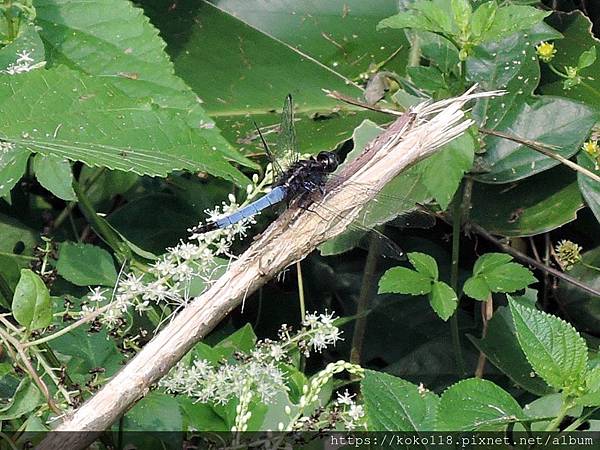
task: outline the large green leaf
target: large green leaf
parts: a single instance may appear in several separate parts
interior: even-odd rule
[[[42,279],[35,273],[28,269],[22,269],[20,278],[15,290],[12,305],[12,312],[14,317],[20,325],[26,327],[29,331],[47,327],[52,322],[52,306],[49,292]]]
[[[515,334],[513,320],[507,307],[500,307],[494,312],[494,316],[489,322],[486,336],[479,339],[469,335],[471,342],[482,352],[486,355],[487,359],[511,379],[516,384],[524,389],[537,395],[543,395],[553,391],[540,377],[535,375],[531,366],[520,348]]]
[[[590,177],[581,173],[578,173],[577,177],[579,188],[587,204],[590,208],[598,221],[600,222],[600,182],[590,178]],[[599,169],[596,161],[588,154],[581,151],[577,158],[578,164],[596,174],[600,176],[600,169]]]
[[[598,112],[582,103],[559,97],[544,96],[539,98],[533,97],[523,101],[517,100],[510,106],[501,121],[494,128],[515,136],[552,146],[554,152],[566,158],[570,157],[577,153],[598,118]],[[525,146],[506,139],[491,136],[487,138],[485,160],[489,166],[490,172],[477,177],[482,181],[496,183],[503,183],[520,180],[558,165],[558,161]]]
[[[21,178],[25,172],[28,159],[30,155],[28,151],[17,147],[11,144],[0,141],[0,197],[5,197]]]
[[[568,388],[575,391],[581,385],[586,371],[587,357],[587,346],[583,339],[572,326],[559,318],[518,303],[514,299],[509,299],[510,306],[515,326],[516,334],[520,344],[528,360],[534,369],[549,385],[558,389]]]
[[[246,178],[225,161],[221,153],[211,148],[201,135],[191,132],[189,127],[171,111],[156,109],[148,99],[131,99],[101,78],[83,75],[63,67],[50,70],[37,70],[15,76],[0,75],[0,138],[32,151],[83,162],[91,166],[100,166],[154,176],[164,176],[175,169],[200,170],[235,181],[243,185],[247,183]]]
[[[117,279],[117,274],[112,256],[106,250],[92,245],[67,242],[61,243],[59,256],[56,265],[56,269],[61,276],[77,286],[99,285],[108,286],[114,286]]]
[[[564,66],[577,66],[581,53],[593,46],[600,51],[600,42],[592,35],[592,24],[589,18],[578,10],[569,14],[559,13],[552,16],[548,21],[564,33],[564,39],[556,44],[557,53],[551,63],[564,72]],[[549,71],[545,73],[552,82],[544,84],[541,88],[543,93],[563,96],[575,99],[596,108],[600,107],[600,79],[597,75],[600,68],[600,61],[598,59],[590,66],[578,72],[584,82],[567,90],[563,89],[562,79]]]
[[[20,383],[16,391],[12,396],[8,404],[4,405],[0,408],[0,420],[4,421],[18,418],[30,412],[43,402],[43,396],[32,380],[28,378],[23,378]]]
[[[68,357],[67,367],[69,375],[77,382],[85,383],[90,376],[90,370],[100,368],[105,369],[104,376],[110,376],[117,371],[123,358],[119,352],[113,340],[109,339],[107,332],[104,329],[98,332],[90,333],[83,327],[79,327],[61,336],[52,340],[49,345],[52,347],[53,351],[57,352]]]
[[[386,0],[375,8],[362,6],[362,1],[308,2],[301,5],[284,2],[219,2],[218,7],[206,2],[179,2],[176,9],[170,10],[171,2],[148,5],[146,9],[165,37],[178,74],[190,85],[203,101],[204,108],[216,121],[231,142],[239,142],[246,150],[261,151],[252,120],[263,126],[279,123],[279,112],[284,98],[289,92],[293,95],[296,108],[298,139],[302,151],[311,152],[332,147],[349,136],[352,130],[365,118],[390,119],[383,115],[344,105],[324,95],[322,89],[337,90],[354,97],[362,95],[362,90],[345,76],[347,65],[339,58],[341,71],[337,72],[337,65],[327,61],[333,51],[337,56],[339,49],[326,36],[341,41],[346,35],[350,42],[346,45],[368,60],[389,54],[406,42],[403,33],[399,32],[378,36],[374,33],[374,25],[378,17],[386,17],[395,6],[393,2]],[[358,24],[356,30],[339,26],[342,19]],[[305,39],[292,30],[306,28],[312,33]],[[347,19],[343,19],[344,3],[349,7]],[[269,132],[266,136],[268,143],[275,141]],[[361,42],[361,38],[367,38],[366,48]],[[349,62],[354,60],[354,56],[349,56]],[[363,67],[362,59],[358,66]]]
[[[517,33],[497,42],[492,42],[476,48],[472,57],[467,60],[467,78],[487,89],[505,89],[508,94],[492,99],[484,99],[478,102],[475,112],[479,122],[488,128],[502,130],[506,133],[556,146],[556,152],[567,158],[576,153],[597,118],[597,113],[584,105],[564,98],[532,96],[538,84],[540,72],[534,46],[539,41],[559,38],[560,34],[545,24],[540,24],[525,33]],[[557,165],[557,161],[519,144],[498,137],[487,137],[486,142],[486,152],[484,158],[491,171],[477,177],[484,182],[500,183],[518,180]]]
[[[473,193],[473,208],[471,214],[473,220],[491,232],[508,236],[530,236],[554,229],[576,219],[578,210],[583,207],[583,201],[572,170],[560,167],[510,185],[489,185],[476,183]]]
[[[261,0],[208,0],[213,4],[251,26],[307,55],[344,76],[353,79],[370,69],[372,64],[378,64],[389,58],[394,51],[402,46],[401,53],[396,55],[384,68],[403,74],[409,47],[403,33],[393,30],[374,31],[380,18],[388,16],[398,11],[397,0],[383,0],[367,3],[360,0],[332,0],[325,2],[314,0],[295,1],[285,0],[272,0],[267,4]]]
[[[366,370],[364,378],[361,382],[361,391],[364,401],[369,431],[429,431],[434,429],[436,410],[440,399],[433,393],[426,390],[421,391],[419,387],[405,380],[380,372]]]
[[[438,412],[437,430],[442,431],[499,431],[504,429],[507,424],[524,417],[522,409],[513,397],[494,383],[483,379],[471,378],[459,382],[450,387],[442,394]]]
[[[175,76],[173,66],[164,50],[165,44],[142,11],[131,3],[119,0],[85,0],[74,2],[67,0],[35,0],[36,22],[41,27],[40,34],[47,48],[49,66],[63,64],[90,75],[100,76],[128,97],[141,99],[150,97],[157,107],[169,110],[180,120],[188,124],[190,135],[201,135],[199,148],[205,151],[214,147],[229,158],[248,164],[237,152],[232,151],[230,144],[221,136],[212,119],[205,113],[193,92],[179,77]]]

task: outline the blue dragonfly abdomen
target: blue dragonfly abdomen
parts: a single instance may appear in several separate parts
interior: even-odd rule
[[[253,216],[265,209],[281,202],[288,196],[288,188],[285,186],[278,186],[273,188],[270,192],[246,206],[224,217],[217,219],[202,226],[199,231],[202,232],[213,231],[211,230],[226,228],[236,223]]]

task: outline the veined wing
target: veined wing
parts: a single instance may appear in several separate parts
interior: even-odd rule
[[[281,117],[279,135],[278,133],[277,147],[274,155],[284,169],[299,161],[299,154],[294,123],[293,101],[291,96],[289,93],[285,100]]]

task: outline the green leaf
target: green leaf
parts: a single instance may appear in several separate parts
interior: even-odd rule
[[[231,159],[246,165],[252,165],[249,161],[233,150],[231,146],[221,135],[213,120],[204,111],[194,92],[178,77],[174,75],[173,65],[164,51],[165,44],[142,11],[131,3],[117,0],[84,0],[76,3],[65,0],[35,0],[36,21],[41,27],[40,35],[49,49],[49,62],[53,67],[62,64],[90,75],[100,76],[127,97],[140,99],[151,98],[154,106],[170,112],[188,125],[190,134],[201,137],[204,151],[215,148]]]
[[[439,275],[437,263],[435,259],[429,255],[422,253],[416,252],[412,252],[407,254],[409,260],[417,272],[435,281],[437,281]]]
[[[505,374],[516,384],[522,388],[538,396],[544,395],[553,391],[533,370],[522,351],[520,347],[515,333],[513,320],[508,307],[500,307],[494,313],[492,318],[488,323],[487,334],[481,339],[468,335],[469,339],[478,349],[486,355],[487,359]]]
[[[476,276],[494,269],[511,261],[513,258],[512,256],[504,253],[487,253],[479,257],[475,263],[473,268],[473,272]]]
[[[84,384],[91,376],[89,371],[98,368],[104,368],[105,372],[102,374],[106,377],[110,377],[120,368],[123,357],[119,352],[113,339],[109,339],[108,333],[104,330],[97,332],[89,333],[82,326],[54,339],[49,344],[53,351],[69,357],[67,365],[68,372],[75,381]]]
[[[588,371],[585,378],[585,386],[586,390],[584,394],[577,399],[577,403],[581,405],[588,406],[600,406],[600,366],[596,366],[596,367]]]
[[[561,97],[543,97],[524,99],[524,91],[522,96],[504,107],[506,111],[502,119],[494,128],[514,136],[552,146],[553,152],[565,158],[569,158],[577,153],[598,118],[598,111],[583,104]],[[553,159],[523,145],[502,138],[490,136],[486,140],[485,160],[491,171],[477,177],[482,181],[492,183],[502,183],[513,182],[543,171],[560,164],[557,160]]]
[[[252,349],[254,349],[257,339],[257,337],[253,330],[251,325],[248,323],[218,343],[214,348],[216,350],[226,350],[230,352],[230,354],[237,351],[238,352],[250,353]]]
[[[470,26],[470,30],[475,42],[480,42],[481,36],[489,30],[495,18],[495,15],[499,5],[494,1],[488,1],[488,2],[481,4],[474,12],[471,18]]]
[[[183,422],[183,430],[191,431],[194,430],[202,430],[203,432],[212,431],[222,431],[227,429],[225,422],[220,416],[219,417],[210,405],[199,403],[188,397],[182,395],[175,397],[179,404]]]
[[[485,280],[477,277],[469,277],[463,286],[463,290],[466,295],[477,300],[484,301],[488,300],[489,296],[491,295],[491,291]]]
[[[11,42],[0,49],[0,72],[4,73],[19,74],[26,70],[36,66],[43,66],[45,59],[45,53],[44,46],[34,23],[27,23],[20,26],[18,36]]]
[[[599,223],[600,221],[600,183],[583,174],[578,171],[577,178],[578,186],[587,204],[590,208]],[[577,161],[579,165],[589,170],[597,175],[600,175],[600,170],[595,160],[588,154],[583,151],[578,154]]]
[[[407,67],[407,73],[414,84],[424,91],[433,92],[444,89],[447,89],[447,84],[442,73],[438,68],[430,66],[428,67],[422,66]]]
[[[75,201],[77,198],[72,186],[73,176],[71,171],[71,167],[68,161],[62,158],[51,155],[47,155],[37,154],[33,159],[33,168],[37,179],[42,186],[61,199],[68,201]]]
[[[419,387],[405,380],[380,372],[366,370],[364,378],[361,382],[361,392],[363,396],[368,427],[370,431],[427,431],[434,429],[436,410],[440,399],[431,391],[421,391]]]
[[[458,297],[452,288],[445,283],[440,281],[435,281],[431,289],[429,296],[429,300],[432,307],[439,317],[445,321],[452,316],[458,305]]]
[[[596,60],[596,48],[597,47],[593,46],[588,50],[581,54],[578,60],[577,69],[580,70],[588,67],[594,64]]]
[[[47,327],[52,322],[52,306],[49,292],[42,279],[36,274],[28,269],[22,269],[20,278],[16,287],[12,303],[12,312],[14,317],[20,325],[25,326],[29,331]]]
[[[587,348],[584,340],[572,326],[555,316],[521,305],[514,300],[509,298],[510,309],[512,313],[518,340],[528,360],[536,372],[551,386],[560,389],[576,390],[582,383],[586,372],[587,356]]]
[[[458,27],[460,31],[464,30],[466,31],[471,20],[472,12],[472,8],[469,0],[451,0],[451,5],[453,14],[453,18]]]
[[[550,15],[552,11],[543,11],[539,9],[527,6],[513,5],[507,5],[497,9],[494,19],[489,27],[481,36],[481,41],[483,42],[492,40],[497,41],[519,31],[526,30],[541,22],[544,18]]]
[[[489,253],[481,256],[476,262],[474,266],[473,276],[466,281],[463,289],[466,294],[473,298],[483,301],[487,300],[492,292],[513,292],[526,287],[537,280],[529,270],[519,264],[511,262],[512,256],[499,253]]]
[[[178,400],[169,395],[158,392],[151,392],[143,398],[130,410],[125,414],[118,430],[126,431],[120,435],[124,447],[133,448],[169,448],[174,450],[182,448],[182,437],[183,421]]]
[[[487,185],[476,183],[473,192],[473,208],[471,212],[471,219],[492,233],[507,236],[530,236],[550,231],[576,219],[578,210],[583,207],[583,200],[575,179],[573,171],[564,167],[558,167],[551,170],[513,184],[508,190],[506,185]]]
[[[402,267],[395,267],[386,271],[380,280],[378,293],[399,293],[413,295],[421,295],[429,293],[432,287],[432,281],[429,277],[425,276],[418,272]]]
[[[165,38],[177,72],[203,101],[202,106],[213,117],[230,142],[237,142],[249,153],[263,152],[260,140],[256,138],[253,119],[262,127],[279,124],[282,101],[289,92],[294,96],[296,125],[299,145],[303,152],[312,153],[335,146],[366,118],[382,121],[389,120],[385,115],[367,112],[356,107],[339,108],[339,102],[324,95],[321,89],[337,90],[354,97],[362,96],[363,91],[352,81],[374,64],[382,62],[402,46],[401,51],[385,67],[403,74],[408,48],[403,32],[394,29],[375,34],[374,28],[378,20],[397,12],[395,1],[387,0],[368,6],[361,0],[351,0],[333,5],[320,2],[295,3],[292,9],[286,0],[275,0],[268,3],[258,0],[215,1],[214,5],[206,1],[183,3],[166,15],[161,4],[146,2],[146,12]],[[276,141],[274,133],[265,135],[270,145]],[[268,79],[269,94],[265,95],[264,86]],[[186,39],[181,39],[181,29],[186,30]],[[197,70],[200,66],[211,70]]]
[[[585,62],[591,61],[592,54],[582,55],[582,49],[598,48],[600,41],[594,36],[590,19],[578,10],[568,14],[556,13],[549,18],[549,22],[564,34],[564,39],[560,43],[558,50],[552,62],[557,67],[562,68],[566,66],[578,67],[582,56]],[[548,82],[541,86],[543,94],[559,95],[580,101],[597,109],[600,105],[600,78],[596,76],[600,68],[600,62],[596,59],[591,65],[581,70],[579,74],[584,82],[577,85],[568,90],[563,89],[563,79],[553,74],[548,74]]]
[[[447,208],[455,193],[465,172],[469,171],[473,165],[474,151],[474,142],[471,134],[463,134],[463,135],[447,144],[441,149],[422,163],[424,165],[423,182],[429,191],[437,201],[442,209]],[[442,172],[445,176],[439,176]]]
[[[88,244],[84,244],[65,242],[60,245],[60,251],[56,266],[59,275],[78,286],[100,285],[105,286],[114,286],[117,279],[117,273],[115,269],[112,256],[104,249]]]
[[[79,74],[62,66],[51,70],[36,70],[16,76],[0,75],[0,96],[1,138],[30,151],[83,162],[90,166],[99,166],[153,176],[164,176],[175,169],[200,170],[246,185],[248,180],[225,161],[222,154],[211,148],[202,136],[190,132],[190,128],[176,115],[170,111],[155,108],[149,98],[133,99],[121,93],[103,79]],[[35,117],[35,128],[31,124],[31,117]]]
[[[438,410],[438,420],[436,430],[441,431],[499,431],[504,430],[507,424],[514,422],[524,417],[523,411],[517,402],[512,396],[492,382],[483,379],[471,378],[459,382],[451,386],[442,394]]]
[[[27,163],[30,153],[27,151],[16,147],[8,143],[2,143],[3,148],[0,152],[0,197],[4,197],[9,195],[12,188],[14,187],[24,174],[26,169]]]
[[[43,397],[36,385],[28,378],[21,379],[21,381],[17,389],[11,398],[8,404],[3,406],[0,409],[0,420],[9,420],[16,419],[31,412],[38,406],[43,403]]]

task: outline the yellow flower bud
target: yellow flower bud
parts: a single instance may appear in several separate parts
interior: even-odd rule
[[[555,48],[553,43],[546,42],[542,42],[536,46],[536,51],[539,58],[543,61],[547,63],[551,61],[554,57],[557,51]]]

